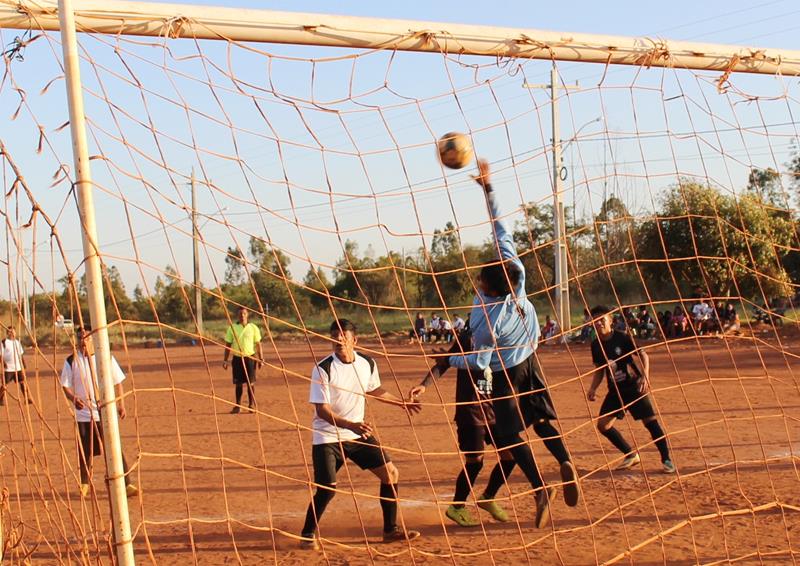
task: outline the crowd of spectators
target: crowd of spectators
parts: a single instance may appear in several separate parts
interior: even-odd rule
[[[422,313],[417,313],[413,328],[409,332],[409,339],[412,341],[416,340],[423,343],[427,342],[431,343],[438,342],[451,343],[456,336],[460,335],[467,326],[467,322],[458,314],[454,314],[452,322],[448,317],[441,317],[436,313],[432,313],[428,322]]]

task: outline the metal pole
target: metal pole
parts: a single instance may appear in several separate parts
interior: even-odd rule
[[[674,41],[658,38],[602,35],[568,32],[409,20],[401,20],[181,4],[102,0],[78,0],[78,22],[81,28],[94,33],[234,41],[246,41],[424,52],[589,62],[604,64],[759,73],[772,75],[778,73],[786,77],[800,75],[800,51],[782,50],[746,45],[737,46]],[[37,30],[57,30],[58,23],[53,16],[51,3],[41,0],[17,0],[0,3],[0,28],[29,29],[33,21]]]
[[[114,384],[111,369],[111,357],[104,300],[101,265],[98,253],[97,235],[85,119],[81,86],[75,24],[71,0],[59,0],[58,7],[61,35],[75,170],[75,182],[82,228],[83,251],[85,256],[87,296],[91,322],[95,331],[96,358],[99,376],[101,422],[104,429],[104,443],[117,563],[123,566],[131,566],[135,564],[131,534],[118,421],[116,409]]]
[[[194,168],[192,168],[191,179],[192,232],[193,238],[193,275],[195,306],[195,312],[198,334],[203,335],[204,324],[203,319],[202,296],[200,278],[199,247],[199,228],[197,222],[196,180],[195,179]]]
[[[567,250],[565,215],[561,174],[561,150],[560,127],[558,107],[558,75],[555,63],[553,63],[550,82],[551,98],[553,157],[553,200],[555,255],[554,259],[556,316],[562,333],[562,342],[566,341],[567,332],[571,325],[569,298]]]

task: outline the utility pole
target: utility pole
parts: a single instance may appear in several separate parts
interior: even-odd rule
[[[566,342],[567,333],[571,326],[571,318],[569,298],[569,283],[565,212],[563,200],[563,189],[560,127],[558,107],[558,89],[579,88],[577,84],[573,86],[567,85],[559,86],[558,74],[555,62],[553,62],[550,84],[544,85],[523,84],[524,88],[549,88],[551,98],[553,171],[553,212],[555,253],[554,255],[555,295],[556,319],[562,332],[562,342]]]
[[[195,308],[195,315],[198,332],[202,337],[204,327],[203,320],[202,297],[202,292],[200,280],[199,245],[199,230],[197,221],[196,181],[194,171],[192,167],[191,178],[191,212],[193,247],[193,277]]]

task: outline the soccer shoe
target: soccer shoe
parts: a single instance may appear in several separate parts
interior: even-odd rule
[[[662,462],[662,469],[663,473],[668,474],[673,474],[676,472],[676,468],[674,464],[670,459],[667,459]]]
[[[496,520],[500,522],[508,522],[509,518],[506,512],[496,501],[488,500],[480,500],[476,503],[478,507],[490,513],[491,516]]]
[[[302,537],[300,541],[299,546],[301,550],[305,550],[320,551],[320,545],[317,536],[312,536],[310,537]]]
[[[139,490],[137,486],[136,485],[131,483],[126,486],[126,495],[130,498],[135,497],[139,494]]]
[[[246,412],[249,413],[254,413],[255,411],[254,404],[250,403],[247,408]]]
[[[572,462],[566,461],[561,464],[560,469],[561,478],[563,483],[563,495],[566,505],[572,507],[576,506],[580,497],[580,488],[577,476],[577,472]]]
[[[383,533],[383,543],[389,543],[401,541],[411,541],[421,536],[420,532],[413,530],[409,530],[405,531],[398,527],[397,526],[394,530]]]
[[[90,484],[80,484],[80,489],[79,487],[80,494],[82,498],[86,498],[89,494],[90,490]]]
[[[236,406],[234,406],[230,412],[230,414],[239,414],[241,409],[240,408],[237,404]]]
[[[623,470],[628,469],[640,463],[640,457],[638,453],[634,452],[635,453],[628,454],[623,460],[615,469],[618,470]]]
[[[536,520],[535,522],[536,528],[542,528],[549,523],[550,515],[550,502],[555,496],[557,490],[553,487],[547,487],[539,490],[536,494]]]
[[[463,527],[476,527],[480,525],[480,522],[472,517],[469,511],[466,507],[455,507],[454,505],[450,505],[446,511],[446,517],[450,519],[460,526]]]

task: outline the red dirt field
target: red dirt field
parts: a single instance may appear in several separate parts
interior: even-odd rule
[[[443,517],[460,466],[452,423],[453,371],[426,395],[424,411],[412,420],[400,409],[370,401],[367,412],[400,471],[401,516],[404,523],[424,535],[411,544],[382,544],[377,479],[353,466],[341,469],[338,494],[322,520],[323,552],[301,551],[296,540],[309,499],[310,448],[308,382],[312,361],[327,354],[327,344],[283,341],[266,347],[272,364],[258,375],[258,413],[229,415],[233,390],[218,347],[175,347],[115,352],[128,377],[128,417],[122,424],[124,448],[142,493],[129,502],[138,563],[163,564],[499,564],[514,563],[557,564],[633,563],[637,564],[792,563],[800,551],[800,497],[797,456],[800,452],[800,367],[795,339],[765,333],[760,338],[688,339],[679,343],[646,343],[651,354],[654,397],[670,439],[678,475],[660,474],[660,460],[645,428],[628,418],[617,425],[641,450],[642,466],[623,472],[610,471],[620,457],[592,426],[600,403],[585,400],[591,362],[587,345],[543,346],[539,351],[566,440],[580,473],[583,496],[577,507],[567,508],[558,494],[550,527],[535,529],[533,499],[519,471],[511,479],[512,498],[503,503],[516,520],[501,525],[481,511],[482,527],[461,529]],[[7,552],[7,563],[18,563],[111,563],[109,507],[102,476],[105,466],[98,458],[93,498],[79,499],[74,419],[50,368],[62,365],[66,352],[28,359],[36,405],[21,406],[14,385],[3,411],[1,478],[8,495],[3,514],[4,535],[14,547]],[[376,354],[385,387],[403,394],[422,377],[425,367],[419,346],[395,343],[383,346],[373,341],[359,345]],[[534,435],[533,448],[547,482],[558,482],[557,464]],[[495,454],[490,452],[478,485],[482,490]]]

